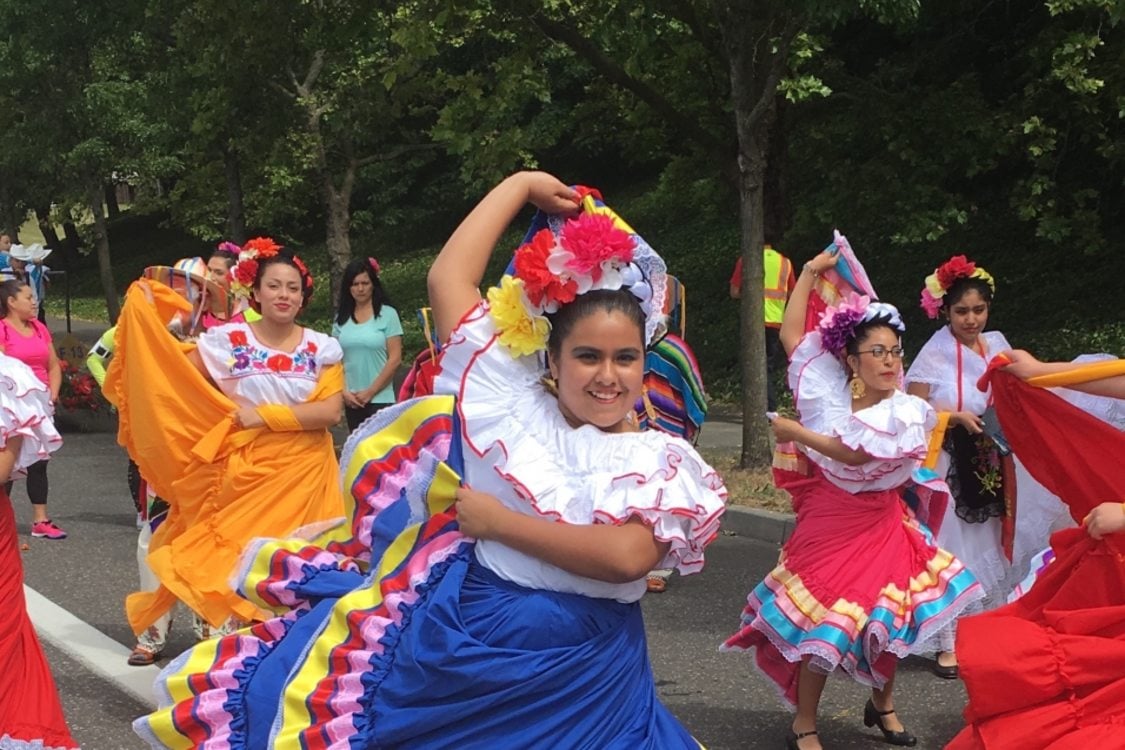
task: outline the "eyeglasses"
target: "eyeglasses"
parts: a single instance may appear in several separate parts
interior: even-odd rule
[[[876,345],[869,350],[861,350],[856,352],[856,354],[870,353],[875,358],[885,360],[888,354],[895,359],[901,359],[904,355],[904,350],[900,345],[889,349],[880,345]]]

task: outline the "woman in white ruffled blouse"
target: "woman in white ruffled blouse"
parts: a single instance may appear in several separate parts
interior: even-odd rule
[[[984,430],[983,416],[992,404],[991,388],[981,391],[977,386],[993,357],[1012,348],[1001,331],[987,331],[996,282],[988,272],[964,256],[954,256],[927,277],[922,306],[930,318],[942,318],[948,323],[935,332],[919,352],[906,374],[907,392],[927,400],[939,414],[938,433],[943,447],[934,470],[950,485],[953,500],[937,531],[937,543],[961,559],[982,585],[987,597],[965,614],[1004,605],[1012,588],[1026,573],[1030,558],[1044,547],[1051,532],[1072,523],[1062,502],[1039,484],[1013,456],[1005,456]],[[923,650],[936,653],[933,672],[949,680],[960,675],[954,650],[956,620],[933,636]],[[1012,524],[1006,555],[1001,523],[1006,517]]]
[[[639,432],[629,419],[641,387],[645,349],[659,333],[666,280],[663,260],[591,191],[572,190],[546,173],[519,173],[493,189],[458,227],[434,263],[428,279],[434,316],[444,347],[433,400],[391,406],[359,427],[345,448],[345,466],[378,466],[391,454],[417,463],[348,480],[357,509],[378,505],[373,520],[357,510],[362,543],[339,542],[348,555],[326,554],[334,544],[263,548],[261,571],[280,571],[280,579],[243,581],[245,591],[277,590],[291,610],[248,634],[231,636],[198,656],[208,675],[175,674],[167,685],[179,702],[137,725],[155,746],[183,746],[198,735],[241,746],[331,746],[403,748],[597,748],[607,750],[698,750],[699,744],[659,701],[648,658],[640,604],[647,572],[658,566],[693,573],[702,568],[704,548],[717,536],[725,497],[722,481],[685,440],[655,431]],[[540,209],[534,235],[516,251],[513,270],[482,300],[479,288],[494,247],[516,214],[529,202]],[[427,417],[406,446],[399,443],[393,420],[436,404],[449,418]],[[455,518],[444,512],[419,522],[411,500],[447,501],[455,496]],[[445,424],[450,465],[435,468],[437,424]],[[314,611],[301,612],[300,592],[315,589]],[[410,525],[390,542],[378,539],[408,517]],[[367,578],[352,570],[369,555]]]
[[[775,460],[775,483],[792,495],[797,523],[776,567],[749,595],[740,630],[725,642],[724,650],[753,650],[757,666],[778,688],[787,704],[797,710],[785,745],[792,750],[814,750],[821,747],[816,727],[818,703],[828,674],[839,670],[873,690],[863,713],[865,726],[877,726],[890,744],[912,746],[918,742],[897,717],[893,688],[897,659],[914,652],[918,644],[981,595],[979,585],[956,559],[934,546],[904,502],[903,492],[927,454],[928,432],[937,420],[926,401],[900,392],[903,323],[895,307],[853,294],[822,314],[818,328],[805,334],[806,307],[817,276],[836,263],[836,256],[825,251],[804,266],[786,309],[780,339],[790,358],[789,379],[801,420],[778,417],[772,423],[784,461]],[[945,496],[945,486],[938,482],[917,492]]]

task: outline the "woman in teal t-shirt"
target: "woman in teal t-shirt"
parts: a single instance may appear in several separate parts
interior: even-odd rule
[[[353,430],[378,410],[395,402],[394,377],[401,360],[402,348],[402,327],[396,310],[389,303],[379,279],[379,266],[375,258],[353,260],[345,269],[342,281],[339,306],[331,334],[338,339],[343,351],[346,386],[344,394],[345,412],[349,430]]]

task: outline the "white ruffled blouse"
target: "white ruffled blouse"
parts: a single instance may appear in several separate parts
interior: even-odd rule
[[[444,349],[434,392],[456,395],[464,448],[464,479],[469,486],[497,497],[505,506],[519,512],[573,524],[620,524],[635,516],[653,527],[657,539],[670,543],[669,553],[659,567],[675,567],[687,575],[703,568],[703,549],[717,534],[727,495],[722,480],[685,440],[659,432],[606,433],[591,425],[572,428],[559,411],[557,400],[539,383],[542,372],[536,356],[513,357],[499,341],[485,301],[463,318]],[[629,602],[638,600],[646,591],[644,579],[619,585],[578,576],[494,541],[480,540],[475,548],[478,561],[501,577],[522,586]]]
[[[22,444],[13,469],[13,476],[35,462],[46,458],[61,446],[62,440],[51,419],[52,410],[48,388],[25,363],[14,358],[0,353],[0,447],[5,447],[12,437],[22,437]]]
[[[988,331],[981,334],[984,346],[984,356],[958,341],[947,326],[942,326],[929,340],[918,353],[906,374],[906,382],[924,384],[930,387],[928,401],[939,411],[968,411],[976,415],[984,414],[991,401],[991,388],[983,392],[977,388],[977,383],[986,371],[988,363],[994,356],[1011,348],[1003,334],[997,331]],[[958,349],[961,355],[961,376],[959,385],[957,374],[957,361]]]
[[[873,461],[857,466],[848,465],[808,448],[803,448],[809,459],[819,467],[830,482],[849,492],[880,491],[902,486],[925,458],[928,450],[928,434],[936,424],[936,415],[932,407],[924,400],[896,390],[892,396],[872,406],[853,412],[846,369],[837,357],[823,348],[819,332],[814,331],[805,335],[791,356],[788,374],[802,425],[817,433],[838,438],[851,449],[862,449],[873,457]]]
[[[212,328],[198,338],[198,351],[209,375],[222,392],[240,406],[257,406],[268,404],[296,405],[305,402],[313,391],[323,368],[341,361],[343,354],[338,342],[328,335],[304,328],[301,341],[291,353],[265,346],[256,338],[250,325],[243,321]]]

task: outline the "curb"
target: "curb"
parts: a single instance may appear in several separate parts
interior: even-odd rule
[[[721,523],[722,531],[730,535],[741,536],[780,546],[791,536],[795,523],[794,514],[776,512],[767,510],[728,505]]]

